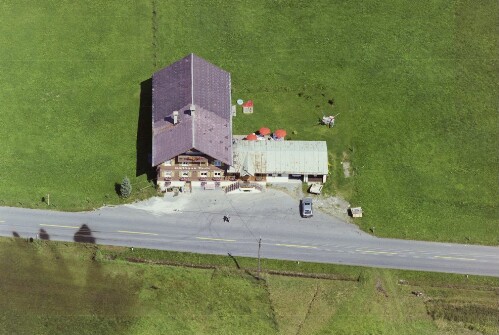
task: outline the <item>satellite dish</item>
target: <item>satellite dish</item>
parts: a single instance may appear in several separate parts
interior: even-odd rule
[[[237,102],[238,105],[241,105],[245,102],[241,99],[238,99]]]

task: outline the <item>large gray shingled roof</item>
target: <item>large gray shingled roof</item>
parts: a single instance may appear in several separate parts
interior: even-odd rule
[[[191,149],[195,149],[229,165],[232,165],[232,129],[231,106],[231,79],[229,73],[199,57],[191,54],[152,75],[152,166],[156,166],[170,159]],[[178,124],[173,124],[173,111],[179,111]],[[195,106],[195,112],[191,116],[190,109],[191,104]]]

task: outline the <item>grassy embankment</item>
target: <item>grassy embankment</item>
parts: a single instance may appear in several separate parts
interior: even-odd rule
[[[23,239],[11,239],[1,238],[0,246],[0,334],[271,334],[480,334],[496,334],[499,330],[497,317],[499,280],[495,278],[375,269],[344,266],[269,260],[262,260],[262,281],[255,280],[255,259],[236,258],[240,268],[228,257],[121,248],[45,241],[28,242]],[[156,265],[129,262],[131,258],[143,261],[178,265]],[[416,297],[411,291],[422,291],[423,297]]]
[[[290,139],[326,140],[330,151],[331,175],[326,191],[343,195],[353,204],[363,206],[366,215],[359,223],[364,230],[374,226],[379,236],[473,243],[497,244],[499,235],[499,204],[497,194],[499,171],[499,138],[497,106],[498,77],[497,48],[498,3],[494,1],[442,1],[401,2],[397,1],[372,2],[292,1],[187,1],[114,3],[82,5],[61,2],[56,5],[48,1],[33,3],[4,2],[0,14],[3,24],[0,30],[1,101],[0,204],[42,208],[41,198],[50,192],[52,209],[83,209],[120,201],[114,191],[114,183],[129,175],[136,189],[148,186],[145,175],[135,179],[137,134],[140,102],[140,84],[156,70],[192,52],[232,72],[233,98],[254,99],[255,115],[237,115],[234,121],[235,133],[248,133],[264,126],[287,129]],[[332,130],[315,124],[322,114],[340,113],[336,127]],[[340,166],[345,159],[351,162],[353,176],[345,180]],[[139,198],[153,193],[151,188],[146,188]],[[138,148],[145,147],[139,139]]]

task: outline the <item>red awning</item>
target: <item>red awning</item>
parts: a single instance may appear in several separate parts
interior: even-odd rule
[[[282,129],[279,129],[275,131],[274,134],[276,137],[281,138],[285,137],[287,135],[286,131]]]
[[[253,107],[253,101],[251,100],[249,100],[242,105],[244,107]]]
[[[257,136],[254,134],[249,134],[246,138],[246,140],[257,140]]]
[[[259,134],[263,136],[268,135],[272,132],[271,131],[270,129],[266,127],[263,127],[259,129]]]

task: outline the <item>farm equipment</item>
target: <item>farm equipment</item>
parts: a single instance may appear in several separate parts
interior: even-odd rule
[[[323,125],[327,125],[330,128],[334,126],[335,122],[335,117],[340,114],[339,113],[335,115],[325,116],[324,114],[321,121]]]
[[[314,185],[313,183],[309,189],[309,193],[317,194],[321,194],[321,193],[323,186],[322,184],[314,183]]]

